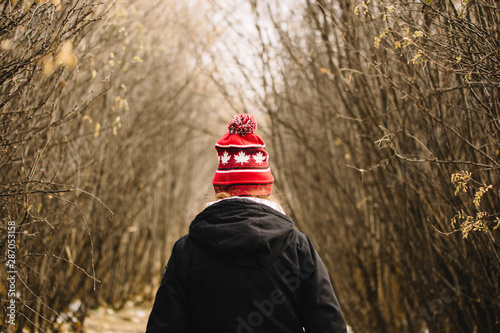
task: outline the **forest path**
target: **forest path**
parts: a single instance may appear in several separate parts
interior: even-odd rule
[[[145,333],[147,322],[152,305],[150,304],[135,305],[131,302],[125,305],[122,309],[115,311],[109,308],[99,308],[90,312],[84,322],[83,328],[85,333]]]
[[[107,308],[102,307],[92,311],[84,321],[83,330],[84,333],[145,333],[147,321],[153,304],[134,305],[132,302],[125,305],[124,308],[117,311]],[[349,325],[348,328],[347,333],[353,333],[352,329]]]

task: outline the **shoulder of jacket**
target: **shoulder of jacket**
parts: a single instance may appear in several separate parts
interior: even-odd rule
[[[298,247],[304,251],[308,251],[311,246],[312,248],[312,244],[310,240],[307,235],[300,231],[296,230],[294,231],[297,244]]]
[[[313,244],[307,235],[297,230],[295,230],[296,238],[296,244],[298,253],[301,260],[311,260],[316,263],[316,250]]]
[[[192,247],[191,242],[188,235],[184,235],[175,242],[171,252],[171,256],[169,262],[175,265],[176,269],[176,273],[184,279],[187,275],[189,270],[190,264],[190,260],[192,252],[191,247]]]
[[[184,251],[190,246],[190,242],[191,242],[188,236],[190,235],[185,235],[181,237],[174,243],[173,250],[171,251],[175,252],[180,251]]]

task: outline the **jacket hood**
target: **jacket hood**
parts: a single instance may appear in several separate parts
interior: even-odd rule
[[[293,241],[294,229],[292,220],[272,208],[262,204],[240,198],[222,200],[208,207],[195,217],[189,228],[189,237],[207,249],[216,253],[233,264],[242,266],[261,267],[270,263],[280,255]]]

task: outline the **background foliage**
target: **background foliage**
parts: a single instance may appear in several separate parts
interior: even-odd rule
[[[240,65],[240,76],[246,78],[250,95],[226,93],[231,99],[246,98],[269,117],[273,168],[293,216],[301,229],[313,238],[328,266],[347,319],[356,332],[420,332],[426,328],[431,332],[491,332],[500,330],[500,300],[499,212],[499,157],[500,151],[499,46],[500,6],[497,1],[297,1],[288,8],[272,2],[250,0],[240,4],[253,14],[254,25],[247,43],[254,46],[253,63],[229,46],[224,48]]]
[[[133,296],[150,297],[156,288],[173,241],[183,232],[210,185],[203,176],[213,163],[198,163],[199,159],[211,161],[213,152],[207,149],[206,142],[212,142],[209,131],[216,109],[224,104],[198,69],[186,36],[202,27],[186,5],[173,2],[128,1],[116,3],[87,0],[66,1],[3,1],[0,6],[0,30],[2,51],[0,59],[0,146],[0,162],[1,252],[6,254],[7,222],[15,220],[17,227],[17,328],[78,330],[88,310],[104,302],[118,308]],[[7,305],[6,288],[2,280],[0,292],[3,308]],[[6,324],[3,310],[0,330],[14,328]]]

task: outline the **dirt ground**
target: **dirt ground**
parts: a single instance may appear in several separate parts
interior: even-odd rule
[[[144,333],[146,328],[147,321],[153,304],[134,305],[132,302],[125,304],[124,308],[118,311],[114,311],[108,308],[99,308],[91,312],[84,322],[83,329],[83,333]],[[353,333],[352,329],[348,326],[348,333]]]
[[[147,322],[152,305],[150,304],[135,305],[131,302],[126,304],[123,308],[117,311],[107,308],[99,308],[90,312],[90,313],[84,322],[83,327],[85,333],[144,333],[145,331]]]

